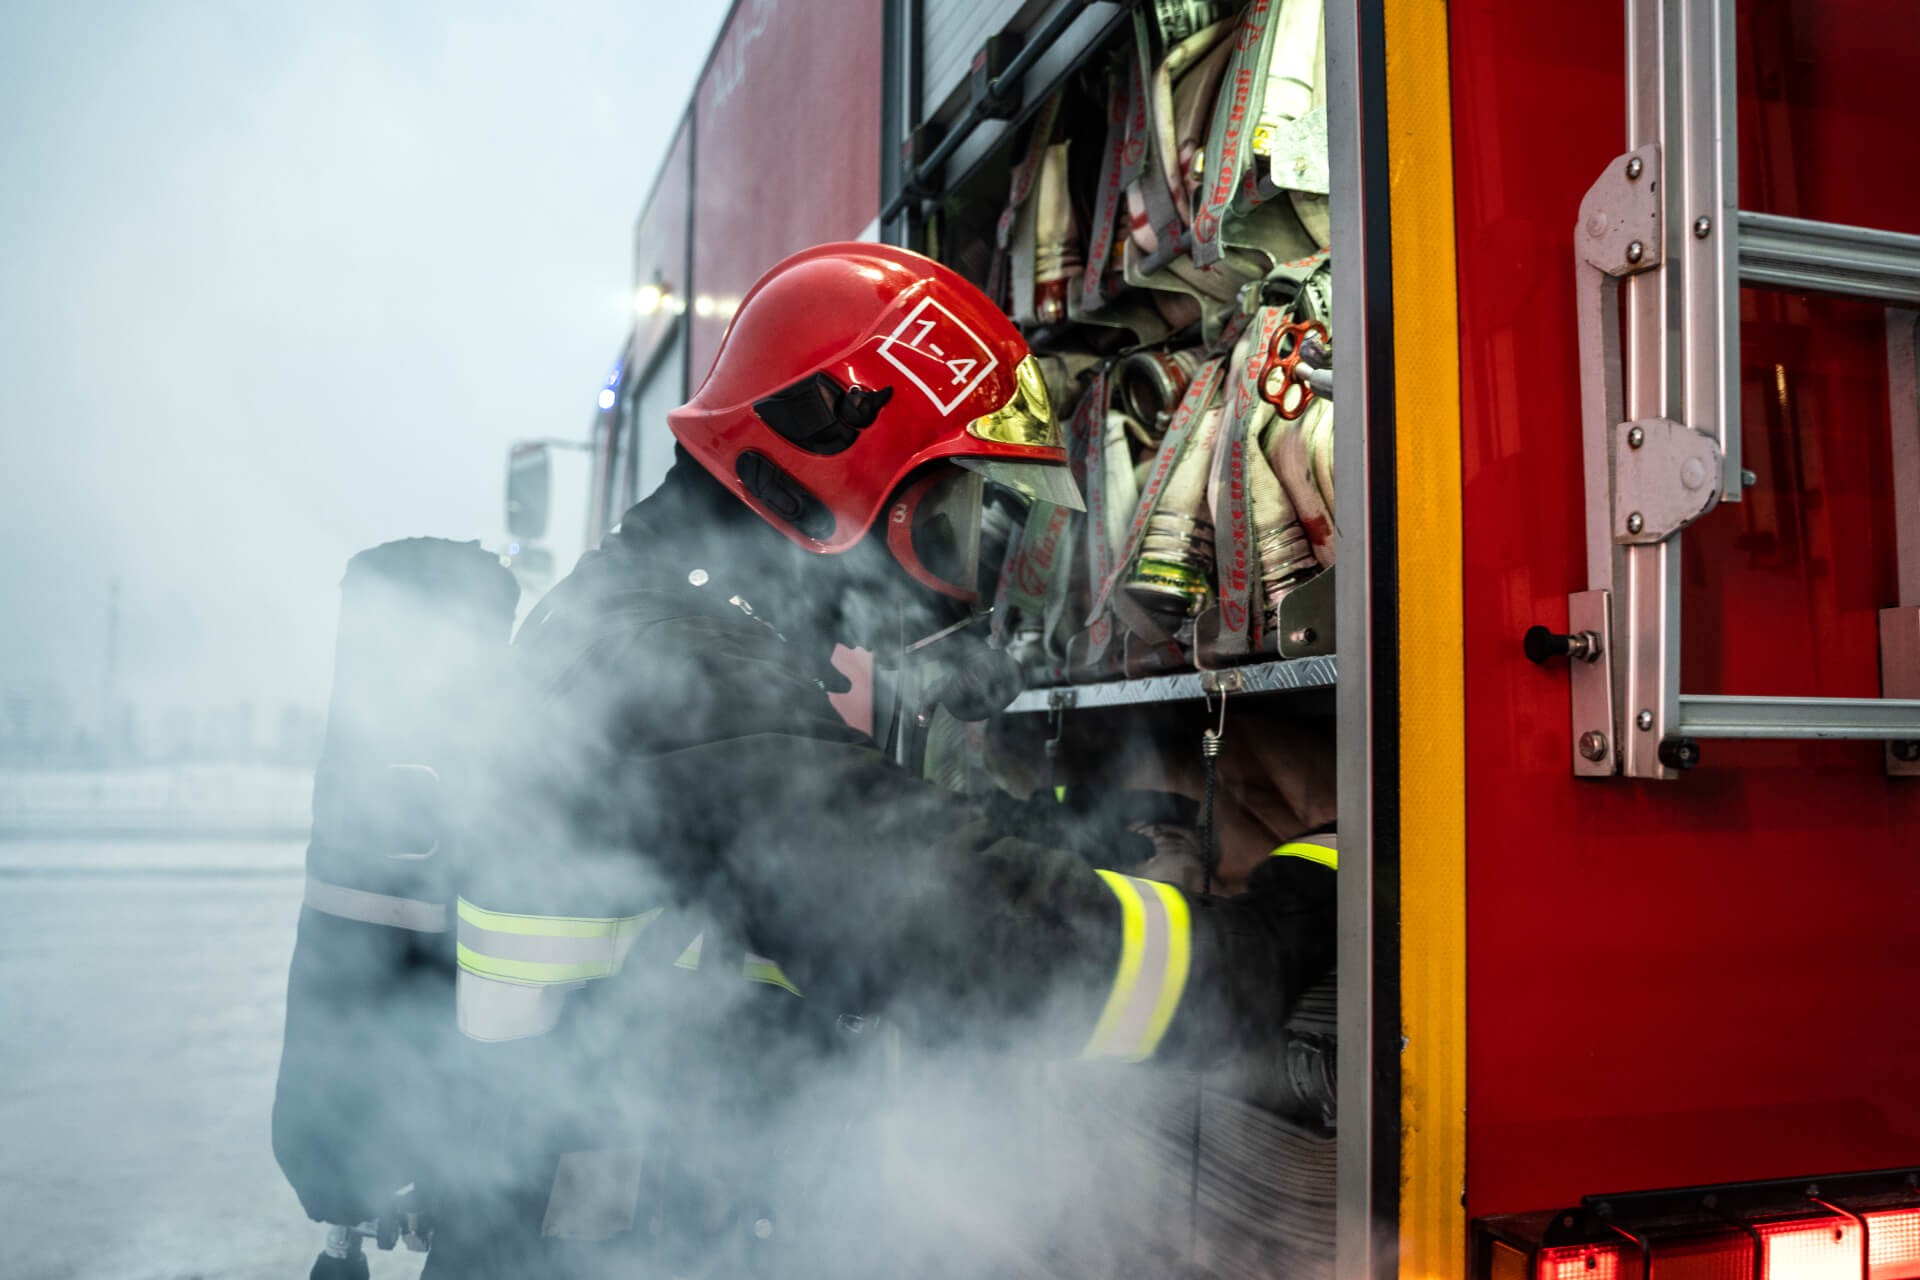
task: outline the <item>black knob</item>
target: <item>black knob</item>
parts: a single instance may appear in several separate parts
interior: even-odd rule
[[[1562,656],[1589,662],[1595,661],[1600,655],[1600,637],[1595,631],[1582,631],[1569,634],[1557,633],[1542,625],[1534,625],[1523,636],[1523,646],[1526,657],[1535,664],[1543,664],[1551,659]]]
[[[1662,741],[1657,752],[1659,761],[1668,768],[1684,771],[1694,768],[1700,761],[1700,750],[1697,741],[1687,738],[1667,738]]]
[[[1524,652],[1528,660],[1536,664],[1543,664],[1553,658],[1568,655],[1572,639],[1571,635],[1556,633],[1541,624],[1529,628],[1523,639]]]

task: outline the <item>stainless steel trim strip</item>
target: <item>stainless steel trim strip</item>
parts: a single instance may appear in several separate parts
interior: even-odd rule
[[[1373,764],[1371,506],[1368,467],[1371,412],[1367,309],[1369,271],[1391,248],[1368,244],[1365,204],[1369,185],[1387,175],[1367,173],[1363,160],[1366,99],[1361,80],[1361,4],[1329,2],[1323,15],[1326,56],[1331,235],[1340,263],[1333,273],[1333,347],[1340,353],[1334,369],[1335,401],[1340,406],[1335,445],[1336,510],[1340,513],[1340,568],[1335,581],[1339,662],[1336,682],[1338,828],[1348,845],[1337,888],[1338,1092],[1341,1112],[1337,1138],[1335,1275],[1356,1280],[1390,1277],[1395,1270],[1393,1243],[1377,1227],[1397,1220],[1398,1205],[1382,1198],[1375,1162],[1380,1101],[1375,1095],[1377,969],[1373,861]]]

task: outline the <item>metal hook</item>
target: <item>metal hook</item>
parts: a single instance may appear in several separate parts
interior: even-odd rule
[[[1204,730],[1202,744],[1204,757],[1211,758],[1218,756],[1223,738],[1228,696],[1228,690],[1224,687],[1219,690],[1216,727]],[[1212,693],[1203,689],[1203,696],[1207,711],[1211,714],[1216,713]]]

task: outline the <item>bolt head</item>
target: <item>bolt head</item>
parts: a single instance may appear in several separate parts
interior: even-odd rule
[[[1652,729],[1654,721],[1654,716],[1651,709],[1642,709],[1636,717],[1636,725],[1639,730],[1644,732]]]
[[[1644,429],[1638,426],[1634,426],[1630,430],[1627,437],[1629,447],[1636,450],[1642,447],[1645,441],[1645,434]]]
[[[1582,734],[1579,740],[1578,747],[1581,754],[1587,760],[1597,762],[1606,757],[1608,745],[1606,735],[1598,731],[1589,731]]]
[[[1699,489],[1707,480],[1706,464],[1697,458],[1690,458],[1682,465],[1681,476],[1683,485],[1690,490]]]
[[[702,568],[694,568],[688,574],[688,582],[695,587],[703,587],[710,581],[709,572]]]
[[[1629,533],[1638,535],[1643,530],[1645,521],[1641,512],[1632,512],[1626,522]]]
[[[1710,217],[1703,215],[1694,220],[1692,227],[1695,238],[1704,239],[1709,236],[1712,226],[1712,221]]]
[[[1741,476],[1741,480],[1743,488],[1749,488],[1754,487],[1757,483],[1758,477],[1754,471],[1747,469],[1742,469]]]
[[[1902,740],[1892,743],[1892,753],[1896,759],[1906,763],[1920,762],[1920,740]]]
[[[1626,164],[1626,176],[1631,180],[1637,180],[1642,174],[1644,170],[1644,162],[1640,156],[1632,156]]]
[[[1645,248],[1643,242],[1636,240],[1629,243],[1626,250],[1626,258],[1629,263],[1639,263],[1644,258]]]

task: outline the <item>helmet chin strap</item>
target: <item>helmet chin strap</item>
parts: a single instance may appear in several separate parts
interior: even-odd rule
[[[904,646],[903,653],[912,654],[921,650],[948,636],[972,626],[977,623],[990,620],[993,611],[990,606],[987,610],[960,619],[949,625]]]

